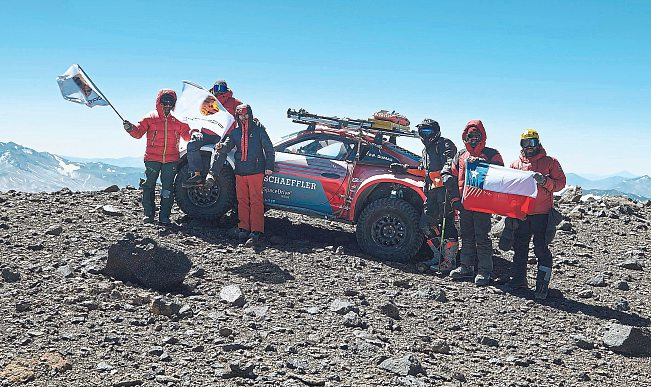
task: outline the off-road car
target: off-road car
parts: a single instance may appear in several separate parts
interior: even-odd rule
[[[288,109],[288,117],[294,122],[308,125],[306,129],[284,137],[275,144],[275,171],[264,178],[264,198],[266,207],[354,224],[359,248],[378,259],[400,261],[410,260],[423,245],[424,235],[419,231],[418,224],[424,200],[423,178],[402,173],[393,173],[389,167],[393,163],[418,166],[421,157],[396,145],[396,138],[403,136],[418,137],[414,132],[400,125],[382,125],[385,129],[378,129],[375,120],[358,120],[314,115],[302,110]],[[235,180],[233,170],[233,157],[232,152],[211,190],[201,186],[183,189],[182,182],[189,176],[186,156],[182,156],[176,181],[176,199],[181,210],[190,216],[210,220],[218,219],[231,209],[235,199]],[[205,174],[209,167],[212,146],[208,145],[201,149]]]

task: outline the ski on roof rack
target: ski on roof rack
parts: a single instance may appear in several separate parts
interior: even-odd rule
[[[293,120],[292,122],[309,125],[313,128],[317,124],[336,129],[359,130],[375,134],[382,134],[390,136],[399,136],[418,137],[417,133],[406,126],[387,121],[375,119],[364,120],[360,119],[342,118],[334,116],[322,116],[310,113],[303,109],[296,110],[289,108],[287,111],[287,117]]]

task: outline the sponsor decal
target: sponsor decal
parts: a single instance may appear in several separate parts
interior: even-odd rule
[[[263,191],[265,195],[276,195],[280,197],[282,199],[289,199],[291,195],[291,191],[286,191],[279,188],[275,188],[263,187]],[[275,203],[276,201],[277,200],[271,198],[267,200],[270,203]]]
[[[392,158],[386,156],[373,149],[367,153],[367,157],[370,157],[382,160],[389,161],[393,161]]]
[[[316,190],[317,184],[313,182],[306,181],[295,179],[288,178],[272,175],[266,175],[263,180],[266,183],[283,185],[289,187],[295,187],[310,190]]]

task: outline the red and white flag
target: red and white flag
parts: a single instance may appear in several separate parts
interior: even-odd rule
[[[466,164],[466,174],[465,185],[462,197],[462,202],[465,209],[475,211],[501,215],[513,218],[523,219],[533,210],[533,203],[537,195],[537,184],[533,177],[534,173],[485,163],[479,162]]]

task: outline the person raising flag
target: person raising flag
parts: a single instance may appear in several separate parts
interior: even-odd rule
[[[481,161],[490,164],[504,165],[502,157],[496,149],[486,147],[486,132],[482,122],[478,120],[470,120],[463,130],[462,137],[465,147],[458,152],[453,159],[451,165],[445,167],[442,173],[444,183],[455,196],[451,200],[452,208],[459,210],[461,238],[461,247],[460,266],[449,273],[453,279],[460,279],[474,276],[474,283],[478,286],[487,286],[490,282],[493,270],[492,245],[489,235],[491,224],[491,217],[490,213],[474,211],[466,209],[460,200],[459,193],[463,194],[467,188],[467,170],[469,164],[475,164]],[[475,262],[477,262],[477,272],[475,276]]]
[[[182,138],[187,141],[190,139],[190,127],[170,114],[176,105],[176,93],[170,89],[163,89],[158,92],[156,100],[156,109],[143,117],[136,126],[125,119],[122,126],[132,137],[139,139],[146,135],[146,149],[144,157],[146,180],[141,184],[142,192],[142,202],[144,213],[143,223],[153,223],[155,216],[155,189],[159,174],[162,186],[160,194],[161,199],[159,223],[165,226],[171,225],[170,215],[174,200],[173,191],[173,184],[177,171],[177,163],[179,159],[179,139]]]
[[[537,196],[534,201],[532,211],[522,220],[515,219],[513,245],[514,254],[511,278],[507,285],[513,289],[524,288],[528,287],[526,276],[526,268],[530,241],[533,235],[534,253],[537,259],[538,267],[536,278],[535,299],[542,300],[547,298],[552,269],[552,254],[548,246],[552,238],[548,236],[550,227],[554,230],[555,225],[550,225],[550,213],[553,208],[553,193],[559,191],[566,186],[566,177],[558,160],[552,157],[548,156],[540,141],[539,133],[533,129],[528,129],[521,134],[520,141],[521,150],[519,158],[511,163],[511,168],[534,172],[534,177],[538,186]]]

